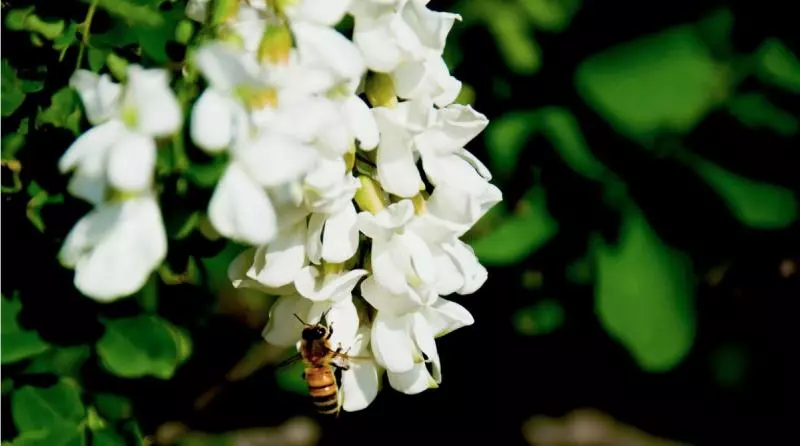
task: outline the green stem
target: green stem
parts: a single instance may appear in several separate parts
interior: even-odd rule
[[[99,2],[99,0],[92,0],[83,23],[80,25],[85,28],[82,33],[81,43],[79,47],[79,52],[77,58],[76,66],[76,70],[80,69],[82,63],[83,55],[85,48],[88,44],[90,35],[90,31],[92,20]]]
[[[158,274],[151,274],[148,280],[142,289],[140,290],[138,298],[140,304],[143,310],[148,313],[156,313],[158,305]]]

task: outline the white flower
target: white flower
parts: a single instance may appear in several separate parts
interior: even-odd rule
[[[387,207],[375,215],[365,212],[358,213],[358,228],[372,240],[371,255],[371,267],[376,280],[393,294],[399,294],[405,291],[409,285],[430,284],[436,280],[436,271],[431,250],[423,238],[419,236],[418,231],[425,230],[424,226],[412,229],[408,224],[414,216],[414,209],[411,200],[403,200]]]
[[[431,181],[429,169],[440,176],[447,175],[449,165],[440,160],[461,151],[464,146],[484,129],[488,122],[485,116],[475,111],[470,106],[452,105],[436,111],[428,101],[406,101],[394,107],[378,107],[373,110],[381,137],[377,151],[377,174],[383,188],[387,191],[402,197],[412,197],[420,191],[421,177],[416,167],[416,155],[422,158],[423,168]]]
[[[109,187],[124,192],[139,193],[149,190],[152,182],[156,156],[156,144],[154,138],[165,137],[179,130],[181,123],[181,110],[176,97],[170,89],[168,74],[165,70],[157,69],[147,70],[132,64],[127,71],[128,80],[124,88],[112,82],[107,75],[100,76],[85,70],[78,70],[70,80],[70,85],[76,89],[83,102],[87,117],[94,127],[83,134],[69,147],[59,161],[59,168],[62,173],[76,170],[68,186],[70,193],[96,205],[104,201]]]
[[[461,82],[451,75],[442,57],[435,55],[420,61],[413,60],[401,63],[391,74],[397,96],[404,99],[416,99],[431,98],[438,107],[443,107],[449,105],[457,98],[462,86]]]
[[[342,372],[343,409],[347,411],[361,410],[369,405],[374,399],[378,392],[380,384],[380,371],[374,361],[369,358],[369,329],[359,327],[358,312],[352,300],[352,290],[367,271],[363,270],[354,270],[339,274],[323,275],[320,268],[310,266],[303,269],[295,283],[298,293],[280,297],[272,307],[269,321],[263,332],[264,339],[273,345],[284,346],[299,345],[300,335],[303,327],[293,315],[296,314],[307,323],[312,324],[318,323],[323,313],[326,313],[326,320],[332,331],[330,342],[333,348],[342,347],[349,355],[359,357],[349,362],[349,369]]]
[[[157,202],[151,194],[120,201],[102,204],[78,221],[65,240],[59,255],[61,263],[76,270],[74,282],[77,289],[86,295],[100,301],[112,301],[131,294],[142,288],[151,273],[165,258],[167,250],[166,235]]]
[[[372,277],[368,277],[361,285],[362,296],[378,311],[372,326],[371,336],[372,350],[377,362],[387,370],[390,385],[397,390],[409,394],[416,394],[441,383],[441,365],[435,342],[435,338],[461,327],[471,325],[474,321],[468,311],[459,305],[430,293],[424,298],[408,296],[417,292],[412,288],[401,294],[391,294]],[[426,366],[426,362],[431,365],[431,373]]]
[[[458,14],[431,11],[426,6],[427,2],[416,0],[399,0],[396,5],[389,2],[363,0],[354,2],[350,10],[355,19],[353,40],[362,52],[368,69],[379,72],[391,72],[403,63],[409,61],[422,61],[434,55],[440,56],[444,49],[446,37],[456,20],[461,20]]]

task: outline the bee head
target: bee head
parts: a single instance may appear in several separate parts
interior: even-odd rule
[[[321,325],[312,325],[314,326],[309,326],[303,329],[302,334],[303,340],[308,341],[313,341],[325,338],[328,332],[327,328]]]

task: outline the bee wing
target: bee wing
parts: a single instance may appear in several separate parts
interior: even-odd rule
[[[294,355],[293,355],[277,364],[274,368],[281,368],[286,367],[302,359],[302,357],[299,353]]]

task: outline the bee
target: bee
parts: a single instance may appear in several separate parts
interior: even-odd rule
[[[308,385],[310,395],[318,413],[325,415],[333,415],[338,417],[342,401],[340,389],[341,381],[341,373],[349,369],[349,360],[357,358],[348,356],[340,344],[334,351],[330,344],[330,339],[333,332],[332,324],[326,322],[327,311],[322,316],[318,324],[309,324],[303,321],[297,314],[293,315],[305,326],[302,330],[300,352],[277,366],[280,367],[286,366],[302,359],[305,364],[303,376]]]

